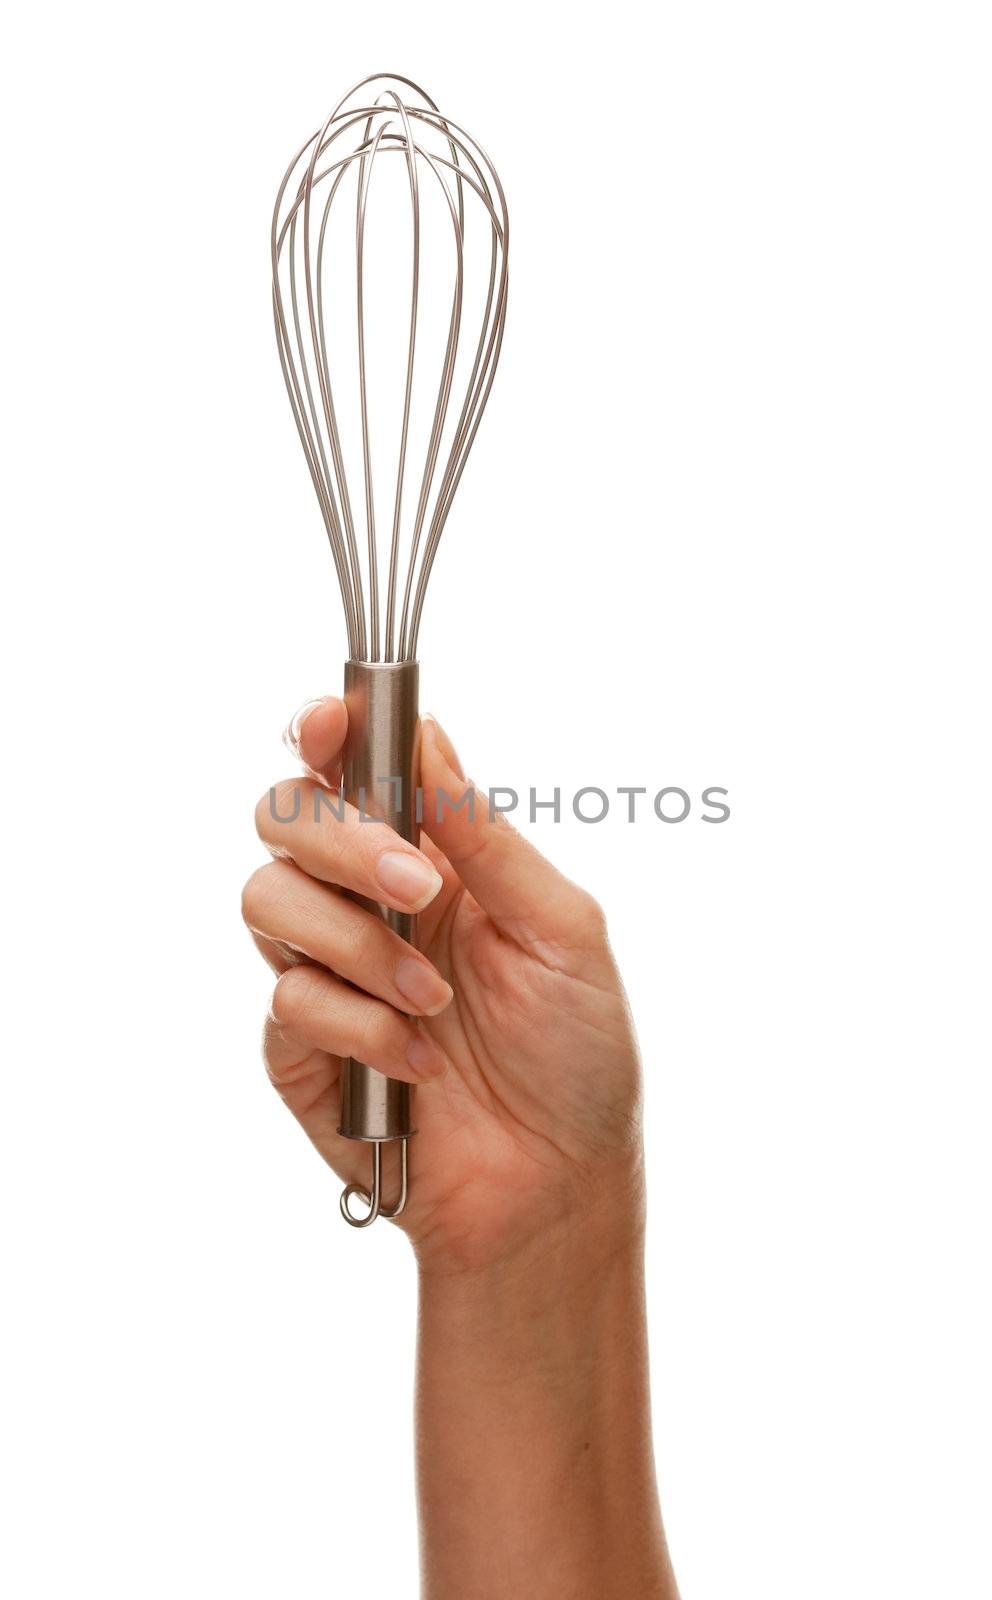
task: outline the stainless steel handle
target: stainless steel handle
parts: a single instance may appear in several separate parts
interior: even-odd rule
[[[420,831],[416,802],[419,780],[418,662],[372,663],[350,660],[345,665],[345,700],[350,718],[344,768],[345,797],[372,826],[373,819],[384,820],[405,839],[417,845]],[[379,1216],[398,1217],[406,1203],[408,1191],[407,1139],[413,1134],[411,1085],[391,1079],[360,1061],[347,1059],[342,1069],[340,1135],[373,1144],[372,1180],[369,1187],[352,1182],[341,1195],[341,1213],[352,1226],[366,1227]],[[400,1140],[400,1189],[397,1201],[388,1209],[382,1205],[382,1144]],[[362,904],[382,917],[389,927],[411,943],[415,942],[416,918],[363,899]],[[367,1210],[359,1217],[350,1210],[351,1196],[360,1196]]]

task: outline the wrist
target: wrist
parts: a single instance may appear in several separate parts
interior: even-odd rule
[[[568,1375],[568,1381],[589,1381],[601,1367],[623,1365],[627,1353],[639,1360],[644,1334],[643,1208],[632,1203],[628,1209],[579,1214],[567,1224],[549,1228],[504,1256],[468,1268],[451,1266],[450,1261],[433,1259],[419,1261],[421,1333],[440,1334],[450,1358],[462,1351],[474,1367],[483,1362],[491,1379],[501,1370],[509,1387],[526,1389],[530,1376]]]
[[[539,1222],[503,1232],[494,1227],[490,1247],[462,1249],[460,1241],[449,1239],[443,1221],[427,1237],[414,1240],[421,1294],[477,1299],[525,1297],[532,1305],[553,1297],[553,1286],[594,1285],[605,1271],[609,1277],[620,1263],[642,1270],[645,1217],[643,1167],[640,1160],[620,1172],[603,1173],[595,1184],[584,1183],[580,1190],[565,1184],[559,1204],[542,1208]]]

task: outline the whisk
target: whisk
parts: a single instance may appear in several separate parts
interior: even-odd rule
[[[344,679],[350,727],[344,759],[344,795],[364,816],[386,818],[407,841],[419,839],[418,641],[426,592],[439,542],[490,394],[500,352],[506,310],[509,227],[505,196],[494,166],[476,141],[409,78],[378,73],[355,85],[295,156],[278,190],[271,232],[274,316],[279,355],[290,403],[332,552],[343,604],[348,648]],[[413,1132],[411,1087],[350,1058],[342,1064],[340,1134],[372,1145],[371,1183],[347,1185],[341,1196],[342,1215],[355,1228],[402,1213],[409,1194],[408,1141]],[[385,298],[380,344],[400,314],[405,353],[389,391],[379,381],[372,301]],[[389,1209],[383,1204],[382,1145],[396,1141],[400,1146],[399,1193]],[[411,943],[416,939],[416,917],[374,906],[390,927]],[[384,229],[377,228],[378,208],[370,205],[374,177],[394,208]],[[378,231],[385,243],[379,274],[370,266],[371,240]],[[348,486],[355,483],[357,460],[363,492],[364,529]],[[388,549],[381,549],[376,514],[387,507]],[[475,344],[462,336],[469,325],[480,330]],[[415,452],[424,463],[418,475],[410,469]],[[425,326],[434,359],[424,358]],[[342,331],[346,313],[353,339]]]

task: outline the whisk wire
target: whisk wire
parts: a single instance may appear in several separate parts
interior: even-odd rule
[[[391,98],[399,111],[404,131],[408,174],[413,214],[413,250],[410,322],[400,446],[396,480],[388,578],[385,653],[387,660],[392,656],[395,615],[397,572],[399,560],[401,515],[412,402],[419,301],[420,247],[420,197],[415,146],[409,119],[404,104],[395,91],[389,90],[383,98]]]
[[[413,529],[401,619],[399,650],[401,659],[405,657],[411,587],[419,549],[422,528],[435,471],[448,409],[457,353],[464,287],[464,235],[461,215],[457,212],[446,183],[433,160],[427,156],[428,163],[437,176],[450,210],[456,241],[456,279],[445,356]]]
[[[364,298],[364,255],[366,207],[372,168],[384,134],[388,133],[389,124],[385,123],[376,131],[369,153],[359,156],[356,228],[356,278],[359,380],[368,547],[370,599],[371,651],[368,660],[379,661],[378,565],[376,545],[374,492],[368,412]]]
[[[339,487],[353,588],[353,605],[357,621],[358,645],[364,660],[367,650],[363,588],[353,518],[331,394],[329,374],[324,363],[317,362],[317,371]],[[303,184],[303,236],[305,279],[311,338],[314,350],[319,349],[320,341],[316,320],[315,291],[311,260],[311,230],[310,213],[316,163],[325,146],[328,122],[314,141],[314,148]],[[349,164],[354,156],[344,158],[343,164]],[[306,355],[301,351],[301,361],[306,365]]]
[[[507,296],[508,214],[500,179],[487,155],[462,127],[448,119],[418,85],[399,75],[371,75],[343,97],[321,129],[297,153],[279,188],[272,224],[273,307],[280,361],[294,418],[331,547],[345,615],[349,652],[353,659],[388,662],[414,659],[429,578],[443,530],[488,398],[501,348]],[[369,193],[379,157],[400,153],[405,159],[412,219],[410,303],[384,606],[380,584],[366,322],[366,239]],[[358,387],[365,500],[366,569],[363,573],[328,351],[326,286],[333,284],[340,305],[340,272],[325,250],[330,215],[344,177],[354,167],[356,175],[355,247]],[[453,231],[453,282],[445,345],[413,517],[404,512],[420,353],[423,216],[419,164],[436,178]],[[451,407],[467,303],[466,200],[475,196],[490,233],[488,271],[481,325],[458,414]],[[372,84],[383,85],[371,104],[353,105],[360,92]],[[325,185],[315,233],[311,214],[313,193]],[[296,241],[302,230],[302,270]],[[305,291],[307,315],[303,315],[300,279]],[[288,278],[289,319],[283,296]]]

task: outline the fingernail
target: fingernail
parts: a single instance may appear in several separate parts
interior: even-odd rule
[[[448,1005],[453,997],[453,991],[450,985],[425,962],[409,956],[400,961],[394,975],[394,981],[399,992],[428,1017],[436,1015]]]
[[[407,1050],[407,1062],[419,1077],[429,1078],[440,1077],[447,1069],[447,1061],[442,1051],[427,1037],[418,1033],[413,1039]]]
[[[297,710],[283,734],[283,741],[292,754],[300,758],[300,748],[299,743],[302,731],[303,724],[312,711],[322,704],[322,699],[310,699]]]
[[[433,900],[442,886],[442,876],[426,861],[409,853],[397,851],[386,851],[379,857],[376,870],[379,885],[392,898],[401,902],[413,912],[420,911]]]

